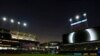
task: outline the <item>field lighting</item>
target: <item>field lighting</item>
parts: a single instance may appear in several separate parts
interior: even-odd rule
[[[26,27],[27,25],[28,24],[24,22],[23,25],[24,26]]]
[[[5,17],[2,18],[4,22],[5,21],[8,19]]]
[[[82,15],[86,17],[87,14],[85,13]]]
[[[80,16],[78,15],[77,14],[75,18],[78,20],[79,20]]]
[[[69,21],[72,22],[72,18],[70,18]]]
[[[17,24],[20,25],[20,22],[18,20]]]
[[[87,22],[87,18],[83,19],[84,20],[80,20],[79,21],[80,17],[79,15],[76,15],[75,19],[77,20],[79,20],[73,23],[71,23],[71,27],[72,26],[85,22]],[[86,17],[86,15],[88,14],[84,13],[83,16]],[[72,18],[70,18],[69,21],[72,22]],[[88,25],[88,24],[87,23],[87,25]]]
[[[14,23],[14,20],[13,19],[9,20],[12,22],[10,23]]]
[[[75,16],[75,19],[73,19],[71,18],[69,19],[70,25],[71,25],[73,31],[74,30],[74,28],[76,28],[77,29],[79,26],[82,26],[82,29],[83,29],[83,25],[82,24],[85,24],[84,26],[86,27],[88,27],[87,17],[86,17],[87,15],[86,13],[83,13],[82,15],[77,15]],[[91,29],[87,29],[85,30],[88,33],[89,39],[88,39],[89,41],[97,40],[96,35],[95,35],[95,31]],[[75,35],[75,32],[70,33],[68,37],[68,41],[69,41],[69,43],[74,43],[74,35]],[[72,22],[72,21],[74,21]],[[84,17],[83,16],[84,16]],[[78,25],[78,26],[77,26]],[[75,27],[74,27],[75,26]],[[77,28],[76,27],[77,27]]]

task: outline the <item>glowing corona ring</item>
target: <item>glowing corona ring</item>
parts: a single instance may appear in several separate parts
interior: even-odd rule
[[[86,31],[87,31],[89,35],[88,34],[88,38],[89,36],[88,41],[92,41],[97,40],[97,36],[95,31],[92,29],[86,29]]]
[[[73,33],[70,33],[68,37],[69,43],[74,43],[74,38],[75,32],[71,32]]]
[[[88,41],[92,41],[97,40],[97,36],[95,30],[91,29],[87,29],[85,30],[88,34]],[[69,43],[74,43],[74,38],[75,32],[73,32],[69,34],[68,39]]]

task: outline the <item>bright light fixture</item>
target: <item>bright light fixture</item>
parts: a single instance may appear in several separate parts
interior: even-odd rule
[[[18,22],[17,22],[19,26],[20,24],[19,20]]]
[[[72,18],[70,18],[69,21],[72,22]]]
[[[6,21],[8,19],[5,17],[3,17],[3,21]]]
[[[14,23],[14,20],[13,19],[9,20],[12,22],[10,23]]]
[[[23,25],[24,26],[26,27],[27,25],[28,24],[24,22]]]
[[[83,16],[86,16],[88,14],[84,13]]]
[[[78,16],[77,14],[75,18],[78,20],[80,18],[79,14]]]

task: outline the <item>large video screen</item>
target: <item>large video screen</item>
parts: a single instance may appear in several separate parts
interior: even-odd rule
[[[67,43],[65,44],[70,43],[79,43],[84,42],[95,41],[99,41],[100,39],[100,27],[93,27],[95,28],[90,28],[82,30],[80,30],[66,34],[63,35],[63,43]]]

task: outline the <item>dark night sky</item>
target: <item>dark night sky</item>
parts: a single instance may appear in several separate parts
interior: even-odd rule
[[[69,1],[59,1],[55,0],[53,1],[49,1],[35,0],[37,1],[29,0],[0,0],[0,17],[6,16],[6,17],[10,18],[14,18],[16,20],[24,21],[28,23],[29,26],[26,28],[26,32],[29,32],[37,34],[38,38],[40,42],[51,41],[62,41],[62,34],[69,32],[70,32],[70,25],[68,19],[73,16],[77,14],[78,14],[82,13],[87,12],[88,16],[87,15],[89,26],[89,27],[98,26],[100,25],[100,15],[99,17],[100,13],[100,5],[98,1],[91,0],[89,1],[83,0],[71,1],[73,0]]]

